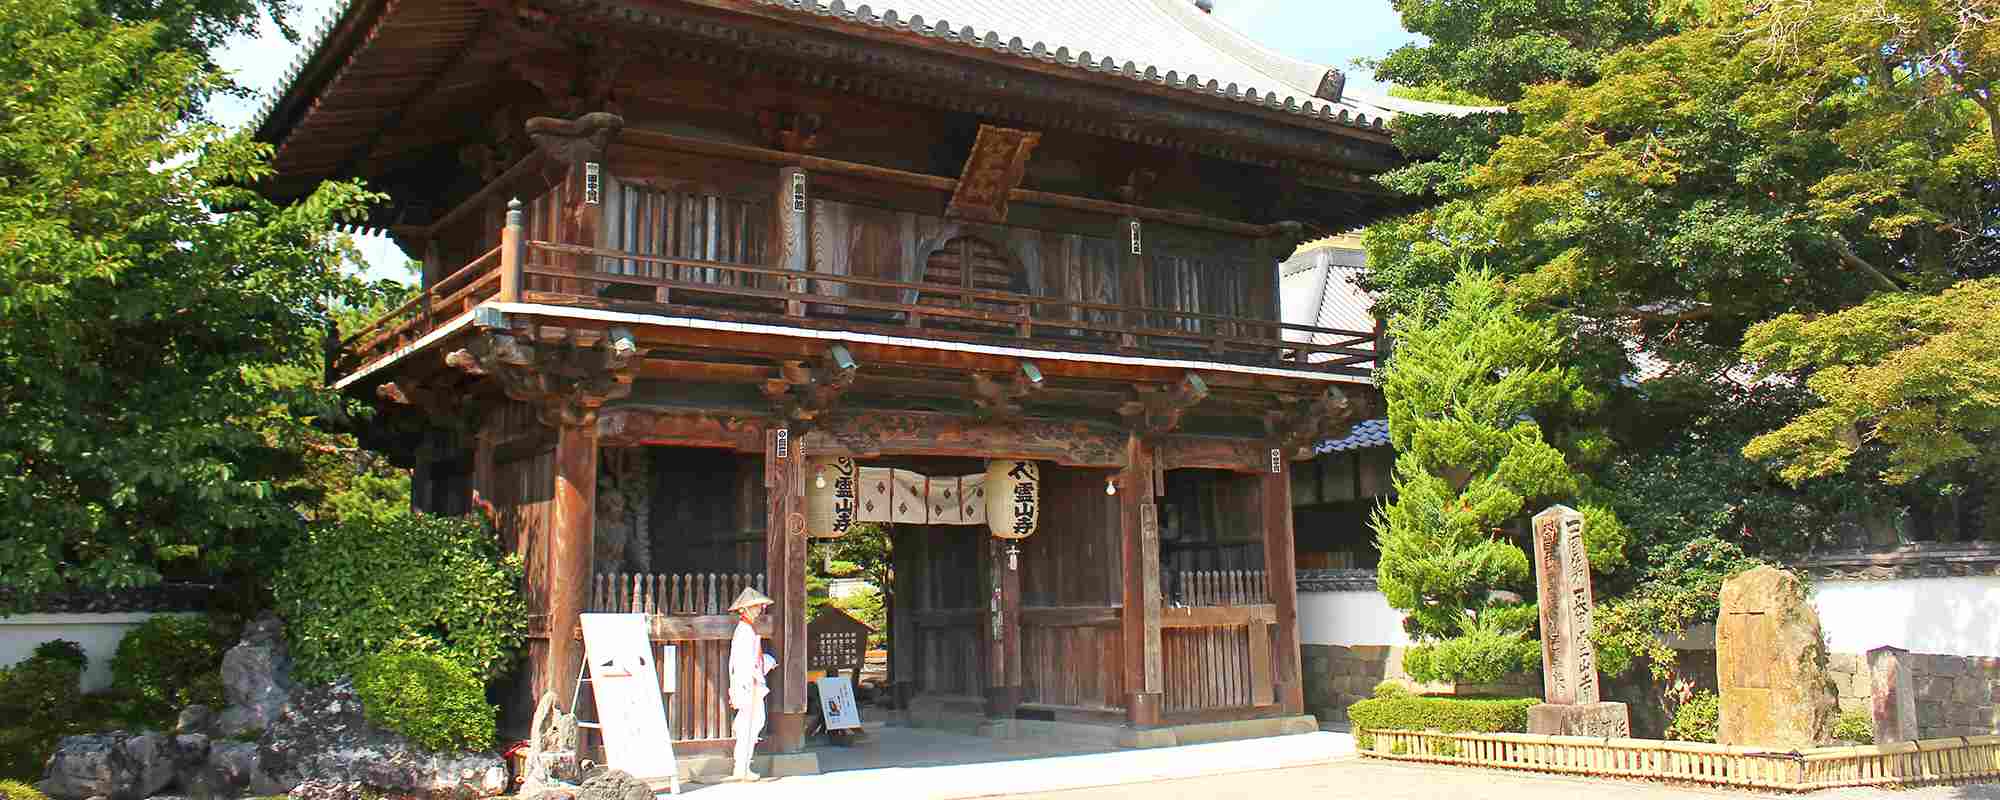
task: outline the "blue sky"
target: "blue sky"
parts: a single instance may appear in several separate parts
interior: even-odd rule
[[[1266,46],[1295,57],[1346,69],[1349,87],[1381,89],[1367,72],[1348,66],[1355,57],[1379,56],[1417,37],[1401,29],[1399,18],[1387,0],[1215,0],[1214,15]],[[268,22],[259,36],[230,42],[218,56],[223,66],[234,71],[239,81],[268,95],[279,90],[286,71],[298,56],[300,47],[284,40]],[[359,242],[371,265],[370,275],[401,278],[401,252],[386,239],[367,237]],[[309,33],[342,0],[302,0],[293,27]],[[262,100],[245,102],[231,101],[219,104],[215,111],[221,122],[232,125],[248,124]]]

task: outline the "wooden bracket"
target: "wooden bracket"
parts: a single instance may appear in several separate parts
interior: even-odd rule
[[[1022,415],[1023,407],[1021,401],[1044,388],[1045,382],[1040,369],[1031,362],[1023,362],[1011,378],[1005,381],[983,372],[972,373],[972,391],[970,398],[980,412],[981,416],[992,419],[1016,419]]]
[[[552,166],[565,170],[583,162],[601,160],[610,143],[624,126],[624,119],[616,114],[601,112],[586,113],[574,120],[540,117],[528,119],[524,127],[537,148],[547,155]]]
[[[448,353],[445,363],[471,375],[492,375],[510,399],[534,405],[542,422],[553,427],[594,426],[599,408],[606,402],[629,396],[637,370],[638,347],[629,331],[615,327],[598,340],[585,346],[574,331],[561,343],[543,344],[524,342],[511,332],[491,331],[476,335],[466,348]]]
[[[1313,397],[1291,401],[1276,401],[1275,408],[1266,412],[1264,422],[1267,434],[1282,449],[1294,459],[1311,455],[1308,451],[1319,441],[1344,436],[1359,422],[1363,420],[1371,405],[1363,394],[1352,394],[1336,385]]]
[[[1005,223],[1010,193],[1019,186],[1024,176],[1026,162],[1039,141],[1040,134],[982,124],[946,210],[946,217],[993,223]]]
[[[1160,435],[1178,429],[1183,413],[1205,399],[1209,393],[1208,386],[1196,372],[1188,371],[1175,384],[1151,390],[1136,389],[1136,399],[1125,402],[1118,411],[1125,419],[1129,429],[1144,435]]]
[[[781,419],[787,422],[806,423],[833,409],[844,394],[852,385],[858,369],[858,364],[844,345],[834,343],[816,369],[807,369],[801,361],[787,361],[780,366],[778,376],[765,381],[761,388],[766,397],[770,400]]]
[[[789,153],[810,153],[818,150],[824,142],[823,135],[824,127],[821,115],[814,113],[771,110],[760,110],[757,115],[758,123],[770,147]]]

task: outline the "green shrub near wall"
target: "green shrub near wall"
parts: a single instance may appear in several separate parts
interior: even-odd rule
[[[68,732],[70,714],[74,713],[80,702],[80,679],[87,662],[80,647],[71,642],[57,640],[40,645],[29,659],[0,669],[0,779],[36,780],[40,778],[43,766],[60,736]]]
[[[49,800],[46,796],[34,787],[22,782],[11,780],[0,780],[0,800]]]
[[[471,669],[446,658],[424,652],[404,652],[375,655],[363,661],[355,676],[355,689],[367,718],[374,724],[403,735],[419,745],[434,752],[489,749],[493,743],[497,722],[496,709],[486,702],[483,680]]]
[[[1377,730],[1395,730],[1456,732],[1526,732],[1529,708],[1543,701],[1537,698],[1449,697],[1429,696],[1385,696],[1357,701],[1348,707],[1349,720],[1357,736],[1357,746],[1364,750],[1373,746],[1373,737],[1366,732]]]
[[[129,714],[164,726],[171,723],[182,708],[196,703],[219,709],[225,701],[219,669],[233,636],[205,616],[164,615],[150,618],[122,637],[111,661],[112,691],[129,703]]]

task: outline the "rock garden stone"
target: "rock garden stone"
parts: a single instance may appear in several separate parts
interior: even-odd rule
[[[654,793],[647,783],[622,770],[610,769],[597,769],[583,781],[576,800],[653,800]]]
[[[291,691],[290,660],[280,621],[274,616],[266,614],[246,626],[241,641],[224,655],[221,672],[224,691],[228,704],[216,722],[216,731],[223,736],[233,738],[254,738],[270,726],[283,711]]]
[[[49,761],[45,779],[38,784],[40,791],[58,800],[81,800],[98,797],[114,800],[139,800],[158,794],[172,784],[175,777],[179,750],[167,735],[155,732],[137,733],[114,732],[104,734],[64,737]]]

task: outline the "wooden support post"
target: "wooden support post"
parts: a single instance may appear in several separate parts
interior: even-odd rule
[[[1120,325],[1128,331],[1147,326],[1147,321],[1141,313],[1129,309],[1147,306],[1147,284],[1143,251],[1143,225],[1137,217],[1126,217],[1119,220],[1118,239],[1121,245],[1119,264],[1121,304],[1127,308],[1120,313]],[[1138,337],[1128,333],[1120,336],[1119,347],[1129,350],[1138,348]]]
[[[808,191],[809,174],[799,167],[780,168],[776,199],[773,205],[777,218],[777,268],[795,272],[798,276],[784,278],[785,285],[776,288],[804,293],[806,285],[805,274],[809,268]],[[805,315],[805,302],[790,299],[786,304],[786,315],[800,318]]]
[[[804,530],[803,458],[788,429],[775,428],[766,432],[765,458],[769,511],[766,533],[767,557],[767,591],[774,601],[772,627],[778,667],[771,676],[768,712],[770,747],[776,752],[796,752],[803,748],[806,698],[805,669],[807,661],[805,575],[807,543]]]
[[[488,503],[493,503],[496,495],[496,473],[495,450],[498,434],[490,414],[482,414],[480,426],[474,437],[472,480],[470,492],[474,496]],[[497,530],[503,550],[510,553],[518,551],[510,531]],[[474,514],[484,514],[483,510],[475,503],[467,503]],[[494,524],[497,529],[501,522],[495,519]]]
[[[1125,651],[1124,682],[1128,692],[1128,722],[1134,727],[1151,727],[1159,725],[1163,684],[1158,513],[1151,445],[1135,433],[1129,436],[1127,447],[1128,462],[1118,479],[1124,589],[1122,619]]]
[[[997,719],[1012,719],[1021,700],[1023,681],[1020,653],[1020,579],[1018,555],[1010,555],[1010,548],[1018,552],[1018,543],[994,538],[989,540],[987,560],[992,591],[987,624],[983,626],[987,634],[989,649],[986,695],[988,716]]]
[[[1286,714],[1301,714],[1304,709],[1297,608],[1296,567],[1293,520],[1290,497],[1292,464],[1281,449],[1273,448],[1269,453],[1271,463],[1264,474],[1262,487],[1265,563],[1269,588],[1276,615],[1272,639],[1276,650],[1276,661],[1272,666],[1276,700]]]
[[[520,302],[522,295],[522,281],[525,258],[524,225],[522,203],[517,197],[509,201],[501,236],[500,263],[500,287],[495,299],[504,302]]]
[[[554,509],[549,532],[548,566],[549,656],[546,671],[547,689],[555,692],[559,704],[567,709],[573,695],[582,656],[582,646],[576,632],[591,582],[598,451],[594,415],[588,424],[566,424],[558,426],[555,459]]]

